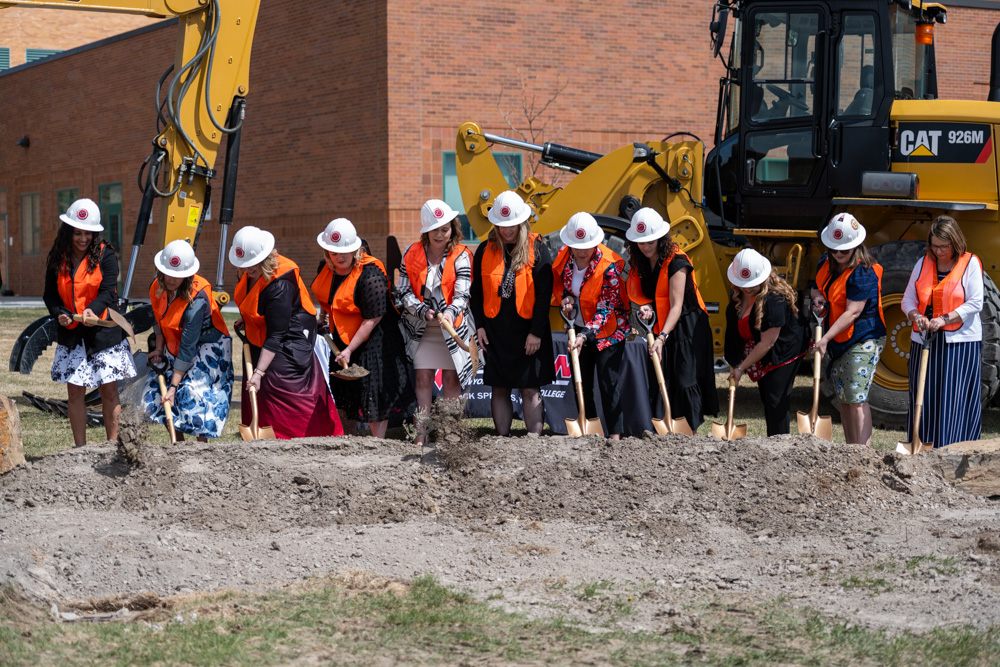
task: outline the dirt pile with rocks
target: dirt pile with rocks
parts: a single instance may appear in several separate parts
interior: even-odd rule
[[[141,447],[138,460],[129,459],[110,443],[59,452],[0,477],[0,582],[13,582],[32,595],[54,600],[135,595],[145,590],[160,595],[224,587],[253,588],[346,570],[403,578],[430,573],[452,586],[540,615],[553,606],[589,613],[574,587],[601,580],[637,593],[634,613],[622,622],[630,627],[655,627],[690,601],[713,595],[738,595],[762,602],[782,596],[800,604],[876,627],[925,629],[947,624],[996,624],[1000,619],[1000,501],[970,495],[941,478],[930,455],[906,458],[798,435],[723,443],[709,437],[657,436],[612,441],[597,437],[472,438],[439,418],[438,446],[420,449],[404,442],[352,437]]]

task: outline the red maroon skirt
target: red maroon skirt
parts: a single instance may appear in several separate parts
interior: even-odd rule
[[[297,368],[295,364],[279,363],[282,355],[278,354],[262,379],[257,396],[259,426],[271,426],[279,439],[313,436],[334,436],[343,435],[343,430],[334,401],[323,377],[323,370],[315,356],[311,355],[311,366],[306,368]],[[241,392],[242,424],[251,424],[252,410],[249,394],[244,381]]]

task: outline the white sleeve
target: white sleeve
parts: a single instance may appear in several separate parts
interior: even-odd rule
[[[917,309],[919,304],[916,292],[915,285],[916,281],[920,275],[925,257],[921,257],[917,262],[911,272],[911,275],[905,289],[901,305],[905,318],[911,310]]]

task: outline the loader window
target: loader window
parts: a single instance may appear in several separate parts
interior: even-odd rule
[[[933,45],[925,45],[917,44],[915,38],[917,22],[915,16],[895,4],[890,4],[890,23],[892,31],[893,64],[895,79],[895,99],[932,99],[936,97],[937,87],[934,71],[935,70]]]
[[[877,72],[875,67],[877,43],[874,15],[865,13],[847,13],[844,18],[842,36],[837,48],[838,68],[836,110],[836,116],[873,116],[875,109],[875,89],[881,89],[881,81],[876,81]]]
[[[751,56],[752,81],[748,93],[751,97],[749,109],[752,120],[762,122],[778,119],[812,116],[815,110],[814,70],[817,35],[820,22],[819,14],[812,12],[761,12],[751,17],[754,34]]]
[[[804,187],[809,184],[814,170],[819,165],[819,158],[813,154],[812,147],[814,130],[810,128],[767,132],[754,132],[747,137],[746,149],[748,186],[779,186]]]

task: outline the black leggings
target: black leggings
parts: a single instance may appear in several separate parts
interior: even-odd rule
[[[580,364],[585,408],[588,418],[597,416],[593,390],[595,367],[598,374],[597,380],[601,395],[603,411],[608,435],[623,433],[623,415],[619,385],[620,372],[625,350],[624,341],[612,345],[601,351],[597,351],[597,342],[588,337],[580,352]]]
[[[798,359],[790,363],[770,371],[758,381],[758,387],[763,405],[768,436],[789,433],[789,413],[790,395],[801,359]]]

